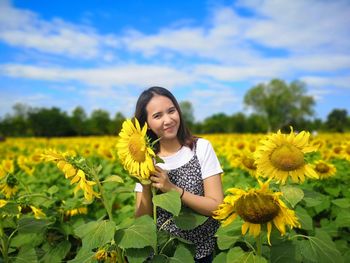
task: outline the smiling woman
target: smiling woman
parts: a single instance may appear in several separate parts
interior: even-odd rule
[[[178,102],[169,91],[161,87],[151,87],[143,92],[137,101],[135,115],[142,125],[147,123],[148,127],[147,135],[154,141],[159,139],[155,145],[155,153],[165,162],[156,164],[155,170],[150,175],[151,185],[142,184],[136,184],[136,216],[153,215],[151,189],[153,187],[160,192],[166,193],[173,190],[178,192],[183,206],[205,216],[209,216],[205,222],[192,230],[183,230],[176,225],[174,219],[170,213],[160,207],[156,208],[157,227],[174,236],[187,240],[195,245],[195,262],[211,262],[216,243],[215,234],[219,226],[218,222],[210,216],[223,200],[223,194],[221,178],[222,169],[210,142],[204,139],[194,137],[185,125]]]

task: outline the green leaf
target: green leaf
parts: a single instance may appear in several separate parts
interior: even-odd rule
[[[164,160],[157,155],[156,154],[155,161],[158,165],[160,163],[164,163]]]
[[[131,248],[126,250],[126,255],[129,263],[142,263],[151,255],[152,249],[151,247],[146,247],[141,249]]]
[[[48,192],[51,196],[52,195],[58,192],[59,190],[59,188],[55,185],[51,187],[47,190],[47,194]]]
[[[132,248],[142,248],[150,246],[156,251],[157,242],[156,227],[153,220],[150,216],[146,215],[141,217],[140,217],[135,220],[133,225],[125,229],[119,229],[116,233],[115,238],[117,243],[120,247],[125,249]]]
[[[303,199],[304,195],[304,191],[299,188],[291,186],[281,186],[281,191],[283,194],[283,196],[292,207],[294,208],[296,204],[300,202]]]
[[[225,250],[228,249],[233,246],[238,239],[242,237],[241,232],[242,221],[238,219],[234,220],[230,225],[226,226],[220,226],[217,232],[216,231],[217,241],[218,246],[221,250]]]
[[[14,262],[17,263],[37,263],[38,261],[35,249],[32,246],[28,245],[30,246],[25,246],[21,247],[17,256]]]
[[[94,257],[95,253],[88,250],[80,249],[78,252],[78,253],[74,259],[68,261],[68,263],[90,263],[95,261],[92,261],[93,257]]]
[[[334,197],[338,197],[341,190],[339,187],[333,187],[335,186],[329,187],[325,186],[324,189],[326,193]]]
[[[313,221],[311,217],[305,209],[299,206],[298,206],[295,211],[297,217],[301,225],[301,228],[305,230],[312,230],[313,228]]]
[[[27,217],[29,218],[22,218],[18,220],[18,229],[19,233],[36,233],[41,232],[51,224],[53,223],[46,219],[38,219]]]
[[[321,212],[329,209],[331,205],[330,199],[328,196],[323,199],[322,203],[318,204],[319,205],[314,206],[314,209],[317,214],[321,213]]]
[[[70,250],[71,246],[70,242],[66,240],[65,240],[56,245],[55,246],[50,248],[50,249],[44,256],[41,260],[43,262],[58,263],[62,262],[62,260]]]
[[[23,246],[26,245],[33,247],[34,247],[41,244],[44,239],[43,233],[30,233],[22,234],[22,233],[17,235],[10,240],[10,246],[12,247],[16,247],[18,248]]]
[[[201,215],[195,212],[191,209],[184,207],[183,207],[179,215],[180,216],[174,217],[174,221],[176,225],[177,226],[182,229],[184,230],[188,230],[193,229],[198,226],[204,223],[208,218],[207,216]]]
[[[178,245],[175,252],[173,257],[169,258],[169,263],[182,263],[187,262],[189,263],[194,262],[193,256],[189,250],[184,246],[180,244],[181,245]]]
[[[227,262],[234,263],[267,263],[267,261],[265,258],[254,255],[254,253],[252,252],[247,253],[243,251],[240,247],[235,247],[230,249],[227,255]]]
[[[116,175],[112,175],[108,177],[102,182],[106,183],[104,182],[113,182],[120,183],[124,183],[124,181],[120,176]]]
[[[331,201],[334,204],[341,208],[349,208],[350,206],[350,199],[346,198],[338,198],[340,199],[335,199]]]
[[[13,216],[17,215],[18,213],[19,215],[18,205],[14,202],[8,202],[6,205],[0,208],[0,215]]]
[[[309,236],[307,240],[299,241],[299,248],[303,257],[307,260],[314,262],[321,263],[336,263],[343,262],[342,257],[340,253],[336,248],[335,244],[331,239],[325,232],[316,229],[316,236]]]
[[[237,240],[242,236],[238,235],[234,236],[226,235],[220,235],[217,240],[218,247],[222,250],[224,250],[228,249],[234,245]]]
[[[226,263],[227,252],[226,254],[226,252],[222,252],[220,253],[216,256],[215,257],[213,260],[213,263]]]
[[[155,255],[152,259],[152,261],[150,262],[155,263],[168,263],[168,258],[164,255]]]
[[[156,195],[152,198],[153,204],[171,213],[175,216],[178,216],[180,212],[181,208],[181,203],[180,194],[176,191],[173,190],[168,192],[161,194]]]
[[[306,207],[313,207],[322,204],[327,196],[321,194],[317,192],[308,190],[309,191],[304,190],[304,196],[303,200],[305,203]]]
[[[336,226],[340,228],[343,227],[350,227],[350,212],[347,210],[343,209],[337,216],[335,222]]]
[[[75,234],[82,239],[83,248],[87,250],[95,248],[102,246],[113,239],[116,227],[114,222],[109,220],[105,220],[101,221],[96,221],[90,222],[86,224],[80,225],[74,229]]]
[[[290,241],[284,241],[284,242],[277,244],[273,244],[270,249],[270,259],[271,263],[292,263],[297,262],[296,257],[296,246]]]

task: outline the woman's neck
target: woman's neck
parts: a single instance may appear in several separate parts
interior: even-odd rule
[[[169,156],[175,153],[180,150],[182,146],[178,140],[177,138],[176,140],[162,141],[161,139],[160,144],[160,150],[158,154],[159,156],[163,156],[164,157]]]

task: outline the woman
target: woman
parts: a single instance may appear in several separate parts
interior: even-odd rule
[[[172,234],[188,240],[195,244],[195,262],[211,262],[216,243],[214,235],[219,225],[217,221],[212,218],[212,213],[223,200],[223,193],[221,179],[222,170],[216,155],[209,141],[193,137],[185,125],[178,102],[175,98],[167,89],[160,87],[152,87],[142,92],[137,102],[135,116],[142,127],[146,121],[149,129],[147,135],[153,140],[161,138],[156,145],[155,153],[165,162],[157,164],[155,171],[150,178],[152,185],[136,184],[136,216],[141,216],[147,214],[152,216],[153,211],[151,190],[152,186],[164,193],[173,190],[180,193],[182,204],[201,214],[209,217],[203,224],[192,230],[185,231],[178,228],[172,220],[162,227]],[[158,227],[168,220],[172,215],[163,209],[157,208],[157,223]]]

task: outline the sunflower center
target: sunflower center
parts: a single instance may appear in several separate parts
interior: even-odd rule
[[[296,147],[292,145],[286,145],[286,144],[279,147],[271,153],[271,161],[274,166],[279,169],[283,171],[290,171],[295,170],[303,166],[305,162],[304,161],[304,155],[302,151]]]
[[[278,205],[271,195],[254,193],[243,196],[236,201],[235,206],[238,215],[245,221],[255,224],[262,224],[270,221],[278,215],[279,211],[279,207]]]
[[[133,134],[130,138],[129,144],[128,145],[129,151],[132,156],[133,159],[138,162],[144,162],[145,160],[146,146],[143,137],[138,134]]]
[[[334,149],[334,153],[339,154],[341,152],[342,148],[340,146],[336,146]]]
[[[256,170],[257,167],[256,166],[254,163],[254,159],[244,156],[242,160],[243,165],[249,169],[254,170]]]
[[[315,168],[317,172],[322,173],[328,173],[330,169],[329,166],[323,163],[318,163],[320,164],[317,164]]]
[[[18,183],[17,179],[12,175],[9,175],[7,178],[6,183],[9,187],[14,188]]]

